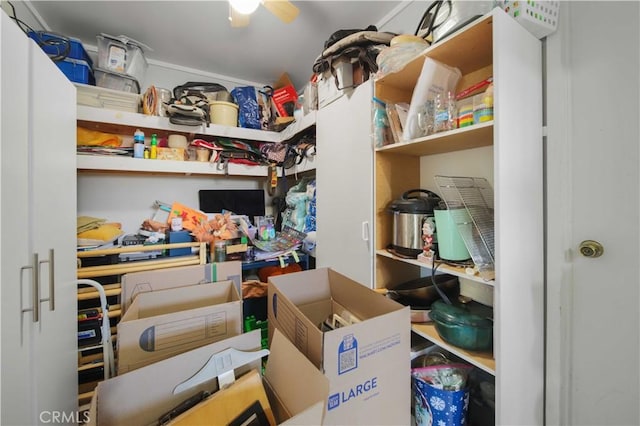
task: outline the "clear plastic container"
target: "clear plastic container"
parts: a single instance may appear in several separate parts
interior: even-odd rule
[[[460,128],[472,125],[474,124],[474,120],[473,111],[474,113],[473,97],[462,99],[457,102],[458,120],[458,127]]]
[[[451,92],[446,92],[442,94],[437,94],[434,100],[434,131],[437,132],[452,130],[457,127],[457,116],[455,98],[454,94]]]
[[[473,107],[474,123],[476,124],[485,122],[493,120],[494,116],[493,111],[494,104],[493,97],[493,85],[490,85],[485,92],[478,94],[473,97]]]
[[[216,240],[214,244],[214,262],[222,262],[226,261],[226,253],[227,241],[225,240]]]
[[[98,67],[107,70],[126,74],[134,78],[138,81],[143,81],[148,67],[148,65],[142,48],[143,44],[123,36],[116,37],[105,34],[96,35],[98,47]]]
[[[94,72],[96,82],[96,86],[110,89],[139,94],[140,92],[139,82],[134,78],[127,75],[103,69],[96,68]]]

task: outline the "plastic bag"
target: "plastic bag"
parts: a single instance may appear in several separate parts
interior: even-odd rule
[[[418,114],[428,100],[433,99],[439,94],[445,94],[448,92],[455,92],[456,86],[461,76],[461,72],[458,68],[452,67],[427,57],[424,62],[421,73],[413,93],[407,118],[406,124],[403,130],[403,140],[410,140],[416,138],[422,133],[418,122]]]
[[[271,103],[270,88],[267,88],[263,91],[251,86],[243,86],[232,89],[231,94],[239,107],[238,120],[240,127],[254,129],[269,130],[272,125]]]

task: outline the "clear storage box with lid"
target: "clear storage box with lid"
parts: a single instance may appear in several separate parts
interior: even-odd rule
[[[142,43],[122,35],[116,37],[103,33],[97,36],[98,52],[98,67],[103,70],[126,74],[134,78],[139,82],[144,80],[148,64],[145,57],[143,49],[152,50]]]
[[[96,86],[115,90],[139,94],[140,92],[139,81],[133,77],[126,74],[119,73],[105,69],[96,68],[94,74],[95,74]]]

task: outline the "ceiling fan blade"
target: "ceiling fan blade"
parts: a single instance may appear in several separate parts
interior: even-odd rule
[[[248,26],[250,19],[250,15],[242,14],[238,12],[229,4],[229,18],[231,26],[235,28],[238,27],[244,27]]]
[[[299,13],[299,9],[288,0],[263,0],[264,7],[281,20],[286,23],[290,23],[297,17]]]

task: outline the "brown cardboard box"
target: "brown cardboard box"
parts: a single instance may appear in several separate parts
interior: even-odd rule
[[[270,277],[268,295],[268,319],[270,340],[278,329],[318,368],[322,371],[329,381],[329,395],[323,424],[342,424],[357,425],[410,424],[410,312],[408,307],[403,306],[328,268],[307,271]],[[320,323],[336,314],[347,319],[355,317],[355,323],[324,332],[320,331]]]
[[[159,160],[187,161],[188,157],[187,150],[183,148],[158,147],[157,158]]]
[[[202,370],[213,360],[215,365],[219,365],[218,360],[231,358],[223,351],[233,348],[242,351],[256,351],[260,349],[260,330],[250,332],[199,348],[99,383],[92,398],[88,425],[144,425],[157,424],[158,419],[184,401],[202,391],[213,393],[219,389],[214,373],[202,383],[183,390],[179,386]],[[327,379],[280,333],[275,334],[263,381],[276,420],[279,424],[312,425],[322,425],[323,408],[328,392]],[[236,378],[260,367],[262,361],[258,358],[242,366],[231,362]]]
[[[131,273],[123,275],[121,285],[122,292],[121,297],[122,310],[124,314],[137,295],[144,292],[149,292],[171,288],[201,284],[224,280],[232,280],[239,294],[241,294],[242,272],[242,264],[238,261],[216,263],[164,269],[160,270]]]
[[[221,281],[202,285],[196,285],[143,293],[138,295],[117,325],[118,374],[122,374],[201,346],[228,338],[242,333],[242,301],[232,281]]]

